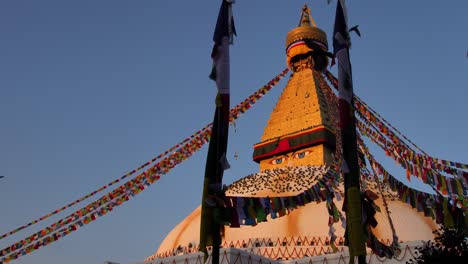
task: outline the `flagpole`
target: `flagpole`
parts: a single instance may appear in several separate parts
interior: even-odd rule
[[[218,93],[216,100],[217,105],[215,111],[210,142],[207,157],[205,172],[204,185],[202,199],[202,205],[200,235],[200,251],[205,252],[205,262],[208,256],[207,246],[212,246],[212,263],[219,264],[219,256],[221,241],[221,230],[220,217],[222,208],[219,202],[223,195],[222,184],[222,180],[224,169],[222,161],[227,149],[227,139],[229,116],[229,95],[219,95]]]
[[[232,36],[235,32],[232,16],[231,7],[233,1],[223,0],[222,1],[213,38],[215,42],[211,56],[213,60],[213,67],[210,76],[215,82],[218,90],[215,103],[216,105],[206,163],[201,207],[200,241],[199,250],[204,252],[204,262],[206,262],[208,255],[207,247],[212,245],[212,264],[219,264],[219,255],[221,243],[222,214],[223,206],[222,202],[224,195],[222,188],[222,181],[224,170],[228,169],[229,165],[226,158],[228,138],[230,105],[230,75],[229,52],[229,46],[232,42]]]
[[[333,38],[334,54],[338,60],[339,98],[339,107],[343,157],[342,162],[342,169],[344,174],[345,202],[343,206],[346,213],[346,226],[345,241],[349,249],[350,259],[350,263],[354,263],[354,259],[357,255],[359,264],[365,264],[366,260],[366,248],[364,238],[364,228],[362,224],[362,210],[360,188],[360,169],[358,164],[357,147],[356,126],[353,103],[354,97],[352,78],[352,71],[349,54],[350,40],[347,22],[346,6],[343,0],[338,0],[334,27]]]

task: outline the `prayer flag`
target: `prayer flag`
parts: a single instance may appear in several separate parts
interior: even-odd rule
[[[200,242],[200,246],[199,250],[205,253],[205,262],[208,256],[206,246],[213,246],[212,259],[213,263],[219,263],[219,249],[221,242],[221,237],[220,233],[222,226],[215,218],[215,213],[221,211],[218,204],[210,202],[212,200],[216,201],[224,195],[222,188],[221,189],[224,170],[229,168],[229,164],[226,158],[229,126],[230,92],[230,87],[229,46],[235,33],[234,25],[232,15],[232,1],[222,0],[213,38],[214,44],[213,50],[211,56],[213,60],[213,66],[210,76],[216,83],[217,88],[216,105],[205,169],[204,183],[201,208]]]
[[[229,79],[230,71],[229,64],[230,66],[229,45],[233,43],[233,35],[236,35],[232,13],[231,3],[232,1],[223,0],[218,17],[216,26],[213,38],[214,44],[211,56],[213,60],[213,64],[210,78],[215,81],[220,94],[229,94],[230,90]]]
[[[344,244],[348,245],[351,258],[349,263],[354,263],[354,257],[359,255],[359,263],[365,263],[366,248],[363,235],[364,231],[362,224],[362,211],[361,202],[358,159],[357,152],[356,129],[354,112],[353,107],[353,86],[351,65],[349,55],[349,50],[351,43],[348,30],[347,21],[347,14],[344,0],[339,0],[337,5],[333,36],[334,57],[338,58],[338,81],[339,101],[340,123],[343,153],[342,166],[348,169],[344,171],[345,193],[345,201],[342,208],[346,211],[347,224],[345,236],[346,240]]]

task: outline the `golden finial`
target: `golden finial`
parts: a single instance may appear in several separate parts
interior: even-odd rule
[[[312,26],[316,27],[315,21],[311,15],[310,10],[306,4],[304,4],[304,6],[302,9],[301,17],[298,26]]]
[[[285,46],[286,50],[287,59],[287,64],[290,65],[290,61],[293,57],[301,54],[305,54],[312,50],[303,42],[307,41],[311,41],[318,45],[318,47],[324,51],[328,51],[328,46],[327,37],[324,31],[323,31],[316,26],[315,22],[312,17],[310,10],[306,4],[302,8],[298,27],[294,28],[287,34]],[[302,41],[302,45],[300,45]]]

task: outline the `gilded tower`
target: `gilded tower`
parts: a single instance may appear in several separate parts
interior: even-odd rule
[[[336,105],[330,105],[330,91],[325,90],[320,71],[326,68],[328,63],[328,46],[326,34],[316,26],[310,14],[308,7],[304,6],[302,10],[299,25],[287,34],[285,49],[286,53],[286,62],[292,73],[290,78],[269,118],[260,142],[254,145],[253,160],[260,164],[260,172],[242,178],[230,185],[226,191],[227,196],[249,199],[253,197],[289,197],[294,196],[313,186],[317,181],[330,171],[336,162],[334,155],[336,150],[336,125],[333,119],[337,112]],[[288,214],[276,219],[268,216],[268,220],[255,225],[242,225],[238,227],[225,227],[222,242],[225,247],[233,247],[274,259],[288,254],[287,258],[303,258],[333,252],[329,245],[330,229],[329,225],[330,217],[325,202],[317,202],[298,207]],[[201,207],[199,206],[173,229],[166,237],[153,255],[146,259],[152,263],[162,263],[163,258],[194,251],[198,242],[201,217]],[[425,217],[406,204],[396,200],[389,200],[388,205],[394,225],[401,241],[428,240],[433,238],[432,231],[435,227],[431,219]],[[375,216],[379,224],[374,232],[379,239],[386,240],[392,239],[391,228],[386,214],[380,213]],[[341,225],[334,225],[335,233],[341,242],[345,230]],[[240,213],[250,210],[249,202],[240,207],[236,207]],[[297,173],[296,168],[308,168],[307,174]],[[342,208],[342,200],[336,200],[337,208]],[[335,191],[342,192],[343,187],[341,182]],[[381,198],[375,203],[383,209]],[[306,246],[301,239],[312,241]]]
[[[287,166],[314,165],[331,165],[336,140],[333,123],[328,103],[323,92],[319,87],[317,78],[318,72],[327,66],[327,59],[326,54],[328,47],[326,34],[316,26],[308,7],[304,5],[298,27],[290,31],[287,35],[285,48],[286,52],[286,61],[292,72],[291,78],[282,93],[270,117],[262,135],[260,143],[255,144],[253,158],[260,166],[260,171]]]

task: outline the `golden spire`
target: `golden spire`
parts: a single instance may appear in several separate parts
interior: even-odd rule
[[[298,27],[294,28],[287,34],[286,41],[286,47],[287,63],[289,67],[291,60],[294,56],[305,54],[313,49],[307,48],[304,46],[300,46],[301,43],[312,42],[318,45],[318,47],[324,51],[328,51],[328,46],[327,37],[324,31],[323,31],[317,27],[313,18],[307,5],[305,5],[302,9]]]
[[[302,9],[301,17],[298,26],[311,26],[316,27],[315,21],[311,15],[310,10],[306,4],[304,4],[304,6]]]
[[[254,145],[253,160],[259,163],[261,171],[287,166],[317,165],[332,164],[332,154],[335,149],[336,140],[334,133],[334,125],[329,104],[323,91],[320,87],[320,74],[316,68],[320,65],[327,67],[327,58],[317,50],[327,51],[327,41],[326,34],[316,26],[308,8],[305,4],[302,9],[299,26],[291,30],[287,35],[286,44],[287,63],[293,72],[276,105],[265,128],[260,142]]]

